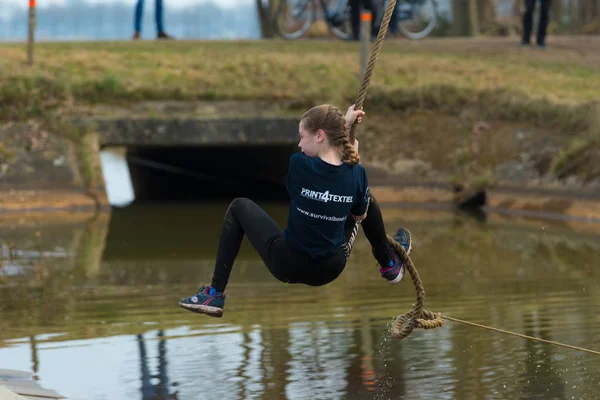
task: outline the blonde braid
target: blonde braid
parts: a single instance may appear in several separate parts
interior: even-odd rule
[[[350,132],[349,128],[345,123],[345,117],[342,115],[344,119],[344,125],[343,129],[345,134],[342,143],[343,148],[342,153],[342,161],[343,161],[352,166],[356,165],[360,163],[360,157],[356,149],[350,141]],[[340,113],[341,116],[341,110]]]
[[[360,163],[360,158],[358,153],[355,148],[350,142],[348,136],[346,136],[342,139],[342,143],[343,148],[342,153],[342,161],[352,166],[356,165]]]
[[[336,115],[338,123],[341,122],[341,126],[342,134],[337,137],[334,144],[336,147],[341,148],[342,157],[341,158],[342,161],[352,166],[356,165],[360,163],[360,158],[356,150],[349,140],[349,131],[348,127],[345,122],[345,117],[338,108],[329,105],[329,111]]]
[[[339,109],[329,104],[324,104],[319,106],[314,107],[306,112],[302,116],[301,120],[307,130],[314,134],[319,129],[323,129],[328,138],[329,144],[337,148],[341,153],[341,160],[346,163],[353,166],[360,162],[360,158],[356,150],[349,140],[349,128],[346,124],[345,117]]]

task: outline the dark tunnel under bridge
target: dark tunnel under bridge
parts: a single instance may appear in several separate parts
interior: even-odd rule
[[[298,150],[298,120],[291,118],[251,118],[231,119],[128,119],[95,121],[95,126],[100,136],[102,167],[109,199],[113,205],[122,205],[114,198],[134,196],[135,202],[156,201],[197,200],[246,196],[278,200],[287,198],[285,190],[285,180],[290,156]]]

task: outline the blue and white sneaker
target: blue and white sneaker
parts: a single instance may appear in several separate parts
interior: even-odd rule
[[[222,317],[224,305],[225,294],[218,292],[213,288],[209,286],[202,286],[196,295],[181,299],[179,302],[179,306],[193,312],[200,313],[219,318]]]
[[[389,265],[385,268],[381,267],[380,270],[382,277],[386,279],[389,284],[397,284],[402,280],[405,269],[400,256],[395,250],[391,250],[391,260]],[[401,245],[407,254],[410,254],[412,246],[411,232],[404,228],[399,228],[392,238]]]

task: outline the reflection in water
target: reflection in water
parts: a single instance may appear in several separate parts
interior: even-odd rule
[[[410,280],[392,288],[379,278],[368,244],[361,235],[345,272],[336,282],[321,288],[282,284],[272,277],[246,242],[233,270],[224,319],[212,319],[178,309],[177,300],[211,278],[218,229],[227,204],[149,206],[116,212],[110,222],[101,218],[77,222],[1,224],[0,245],[12,249],[0,273],[0,367],[32,371],[45,387],[53,388],[73,399],[192,399],[208,395],[222,399],[255,398],[269,399],[340,398],[354,399],[481,398],[566,399],[600,397],[600,359],[584,353],[450,323],[435,331],[416,332],[401,342],[389,337],[390,318],[409,309],[415,297]],[[598,330],[600,240],[597,233],[574,229],[558,223],[501,219],[490,215],[484,220],[454,214],[389,210],[384,210],[390,232],[402,221],[415,235],[414,260],[427,289],[426,308],[452,316],[578,346],[600,349]],[[280,224],[285,223],[286,207],[266,204],[267,208]]]
[[[158,336],[159,339],[158,344],[158,374],[153,376],[150,371],[146,349],[146,344],[141,333],[137,335],[137,339],[139,347],[142,387],[141,385],[142,399],[147,400],[177,399],[177,393],[169,394],[169,381],[167,373],[166,340],[164,340],[164,331],[159,329]]]
[[[523,397],[532,399],[535,398],[541,398],[545,399],[551,396],[556,399],[566,399],[564,380],[559,371],[557,370],[558,366],[553,357],[555,349],[552,345],[546,343],[534,341],[526,341],[525,346],[528,356],[525,360],[525,368],[520,380],[523,385]],[[525,330],[525,334],[532,336],[539,337],[546,340],[553,340],[549,337],[549,333],[551,326],[551,319],[546,310],[542,308],[536,313],[531,312],[523,314]],[[545,393],[540,390],[540,388],[545,388]],[[534,322],[534,317],[538,319],[537,323]]]
[[[36,337],[32,335],[28,338],[30,339],[32,366],[33,379],[37,380],[39,379],[38,375],[39,365],[39,361],[37,351],[37,343],[35,338]]]

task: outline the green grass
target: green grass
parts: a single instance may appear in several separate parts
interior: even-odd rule
[[[271,40],[246,42],[220,41],[45,43],[36,45],[35,65],[27,68],[25,46],[20,44],[0,45],[0,123],[31,118],[46,121],[49,126],[64,124],[68,117],[89,105],[106,105],[119,109],[140,101],[157,100],[209,101],[234,100],[264,101],[278,105],[278,113],[297,113],[316,104],[329,102],[343,107],[353,101],[359,89],[359,44],[334,40],[314,40],[292,41]],[[561,38],[562,42],[550,51],[523,51],[509,41],[489,40],[387,41],[378,60],[364,106],[371,117],[395,114],[412,109],[426,110],[459,116],[467,110],[474,111],[479,118],[535,125],[564,136],[569,135],[574,141],[555,155],[550,167],[552,173],[569,170],[585,143],[596,147],[600,136],[600,58],[587,54],[582,40]],[[79,143],[84,133],[68,128],[50,129]],[[88,185],[94,180],[89,168],[83,165],[82,174]]]
[[[285,101],[300,107],[321,102],[347,102],[353,99],[359,88],[358,44],[335,41],[263,41],[259,42],[175,42],[55,43],[39,44],[36,48],[36,64],[31,68],[24,66],[25,54],[23,45],[0,45],[0,119],[20,119],[38,116],[48,109],[68,110],[72,105],[101,103],[122,104],[143,100],[256,99],[278,102]],[[386,43],[377,65],[364,108],[374,107],[368,100],[374,95],[386,101],[375,102],[378,106],[415,105],[460,107],[476,98],[493,108],[498,103],[502,108],[491,112],[502,113],[504,108],[513,105],[511,112],[534,105],[534,111],[525,113],[539,115],[541,103],[544,110],[572,109],[589,104],[600,97],[600,73],[598,69],[555,58],[549,61],[535,54],[455,52],[451,49],[428,51],[391,41]]]

